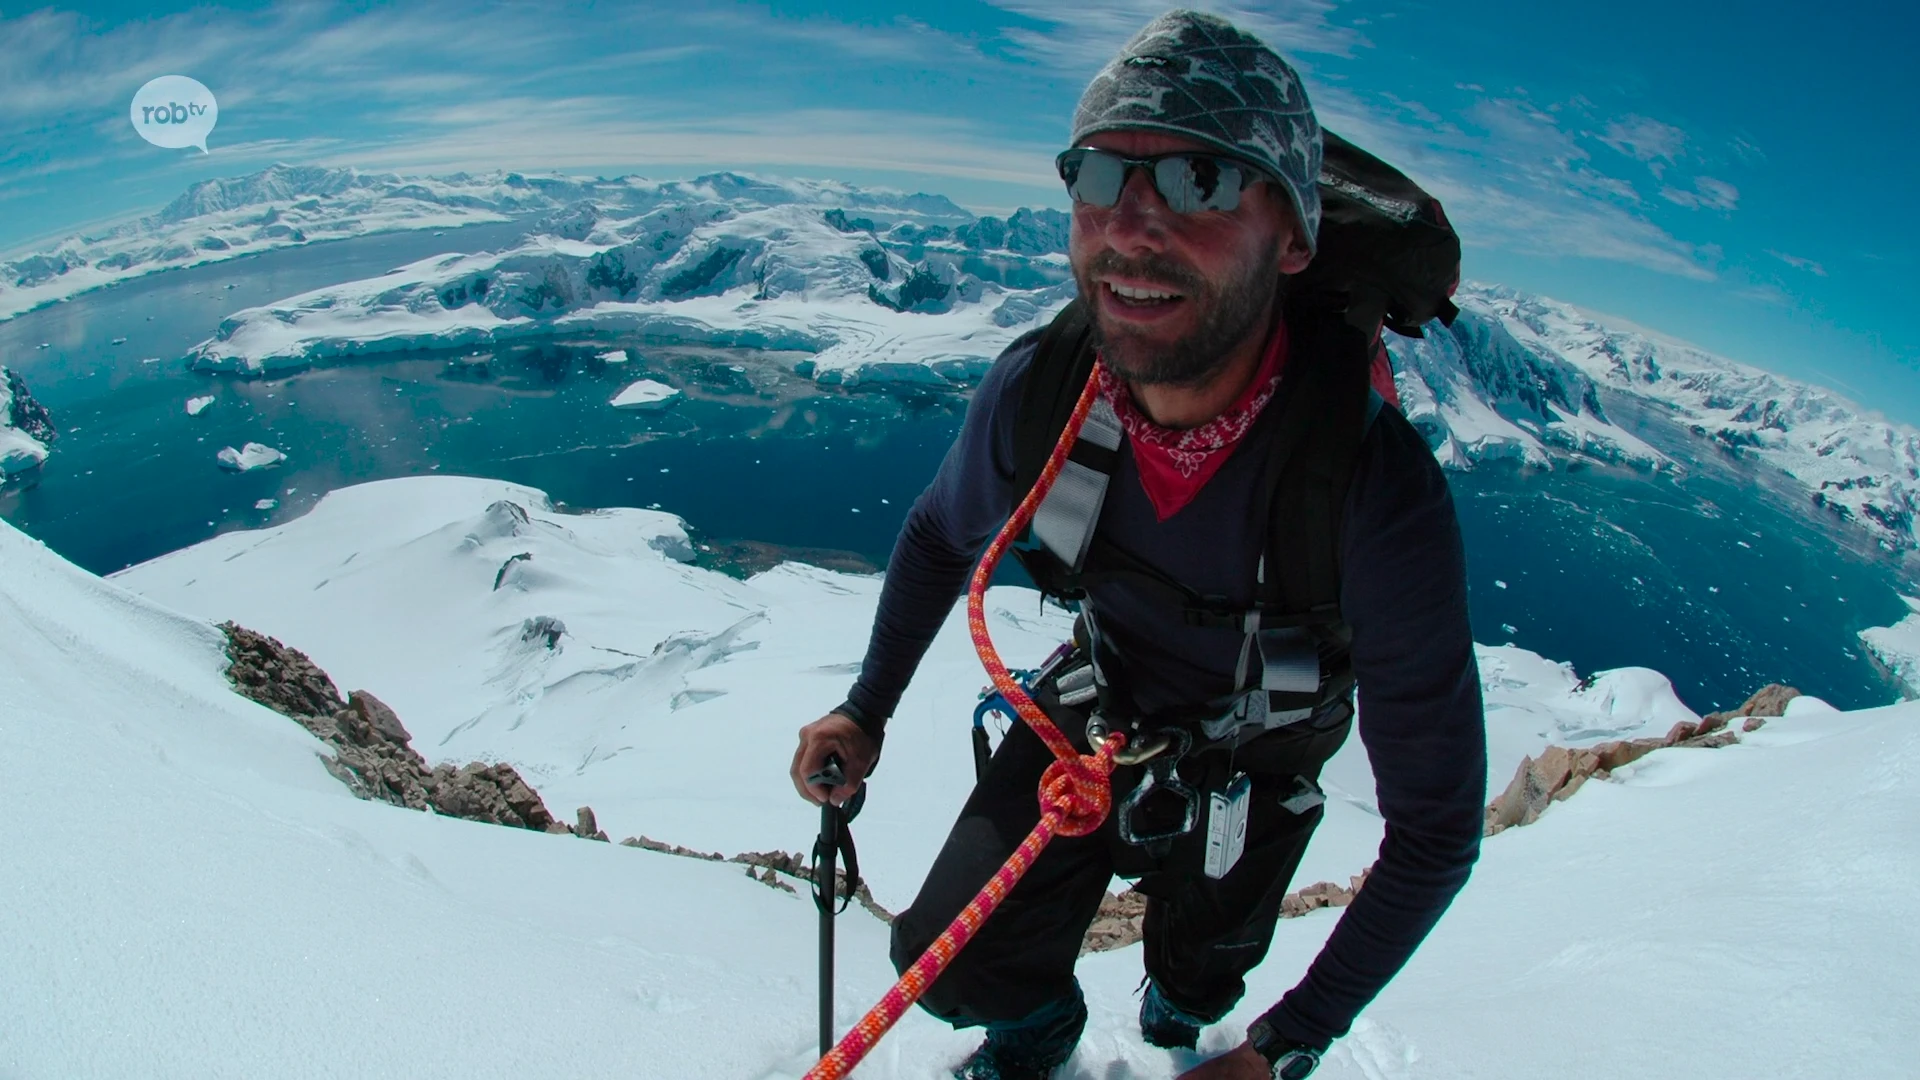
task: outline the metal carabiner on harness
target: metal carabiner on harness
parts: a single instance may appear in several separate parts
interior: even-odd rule
[[[1116,806],[1117,825],[1120,837],[1129,844],[1143,846],[1169,841],[1192,831],[1197,823],[1200,800],[1199,793],[1179,776],[1177,766],[1191,748],[1192,736],[1179,728],[1167,728],[1142,741],[1146,752],[1145,769],[1139,782]],[[1170,797],[1179,801],[1178,817],[1159,828],[1138,828],[1135,819],[1143,809],[1149,809],[1149,799],[1157,803]]]

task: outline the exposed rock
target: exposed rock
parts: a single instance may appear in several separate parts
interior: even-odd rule
[[[229,622],[220,625],[228,638],[229,679],[239,693],[298,722],[330,747],[334,755],[325,759],[328,770],[361,797],[464,818],[549,832],[572,832],[548,813],[540,796],[506,763],[429,766],[410,745],[410,736],[394,711],[366,690],[355,690],[342,702],[332,680],[304,654],[274,639]]]
[[[1698,721],[1679,721],[1663,739],[1641,739],[1609,742],[1578,750],[1551,745],[1537,758],[1525,758],[1505,791],[1488,806],[1486,813],[1486,836],[1537,820],[1550,802],[1566,799],[1590,777],[1607,778],[1611,772],[1634,762],[1657,748],[1674,747],[1715,749],[1737,744],[1740,735],[1729,726],[1732,719],[1746,717],[1741,730],[1749,733],[1761,727],[1765,717],[1782,715],[1787,703],[1800,695],[1796,689],[1773,683],[1759,691],[1738,709],[1709,714]]]
[[[726,857],[718,853],[707,853],[660,841],[642,835],[625,839],[620,842],[621,846],[635,847],[654,852],[715,862],[727,861]]]
[[[1080,948],[1081,955],[1121,948],[1141,940],[1145,914],[1146,896],[1130,888],[1116,896],[1110,893],[1103,896],[1093,922],[1089,926]]]
[[[1773,718],[1783,716],[1788,702],[1803,695],[1796,689],[1782,684],[1769,684],[1754,694],[1737,709],[1708,714],[1707,720],[1717,719],[1723,724],[1739,718]],[[1743,725],[1743,730],[1751,731],[1762,725],[1755,724],[1750,727]]]
[[[577,811],[577,822],[573,830],[574,834],[581,837],[604,842],[610,841],[608,835],[597,827],[596,817],[591,807],[580,807]]]
[[[1352,903],[1368,877],[1370,870],[1351,878],[1348,886],[1344,887],[1328,882],[1315,883],[1283,897],[1281,914],[1283,918],[1297,917],[1325,907],[1345,907]]]

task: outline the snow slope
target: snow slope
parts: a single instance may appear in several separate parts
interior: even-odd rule
[[[213,622],[229,618],[305,650],[346,689],[366,688],[395,708],[429,762],[512,761],[563,817],[587,803],[615,837],[637,834],[728,854],[779,845],[766,823],[793,817],[792,795],[781,783],[797,727],[843,700],[864,650],[880,578],[835,574],[791,562],[744,582],[674,560],[691,554],[681,522],[664,512],[630,509],[556,515],[541,492],[501,481],[426,476],[365,484],[328,493],[310,514],[267,530],[230,533],[115,574],[112,580]],[[916,764],[910,788],[878,782],[861,852],[879,902],[896,910],[909,903],[934,854],[926,836],[942,832],[971,787],[968,717],[983,677],[957,607],[889,728],[887,757]],[[1550,741],[1570,745],[1666,733],[1678,719],[1694,719],[1662,675],[1640,668],[1605,673],[1584,686],[1573,670],[1516,647],[1483,648],[1497,783]],[[1340,883],[1369,864],[1382,836],[1363,750],[1354,739],[1326,775],[1337,804],[1303,874]],[[1005,588],[989,593],[995,640],[1013,666],[1033,666],[1069,634],[1070,620],[1026,589]],[[553,650],[535,627],[557,619],[567,631]],[[900,799],[912,799],[911,815],[897,817]],[[381,611],[376,631],[363,613]]]
[[[788,566],[740,583],[673,561],[686,539],[671,516],[636,510],[561,518],[527,488],[460,477],[374,483],[333,493],[305,518],[260,533],[229,534],[102,582],[0,524],[0,765],[16,803],[61,816],[9,834],[10,883],[27,899],[1,914],[0,1073],[11,1076],[455,1076],[796,1077],[809,1061],[813,908],[725,867],[356,802],[322,770],[304,730],[224,689],[218,631],[125,590],[184,597],[307,648],[347,688],[366,685],[394,705],[431,757],[449,742],[589,768],[536,780],[556,810],[590,799],[615,835],[649,823],[676,842],[753,835],[762,847],[802,847],[814,821],[783,780],[793,727],[842,690],[871,613],[875,581]],[[1852,714],[1800,709],[1726,750],[1662,750],[1489,843],[1474,880],[1427,944],[1323,1067],[1332,1078],[1700,1076],[1905,1076],[1920,1008],[1910,975],[1920,957],[1907,906],[1920,880],[1920,703]],[[938,842],[966,773],[964,717],[980,675],[959,662],[957,625],[944,634],[894,729],[860,832],[880,893],[910,893],[921,864],[903,855],[899,832],[923,850]],[[1581,683],[1561,666],[1506,648],[1485,651],[1496,757],[1539,739],[1657,729],[1676,706],[1656,674],[1630,671]],[[1068,1080],[1168,1077],[1194,1059],[1146,1048],[1132,1029],[1137,946],[1083,961],[1093,1020]],[[1203,1051],[1223,1049],[1297,977],[1338,917],[1326,911],[1285,922],[1240,1011],[1204,1036]],[[914,1014],[858,1076],[932,1080],[974,1041]],[[874,999],[888,979],[880,926],[853,915],[841,920],[841,1023]],[[1065,628],[1007,589],[994,595],[995,634],[1018,661]],[[566,615],[559,652],[530,655],[516,631],[531,612]],[[581,756],[625,720],[649,736],[645,749]],[[1314,849],[1367,857],[1333,816]],[[672,700],[693,689],[729,692],[673,709]],[[506,551],[526,558],[491,588]],[[457,702],[410,697],[434,686]]]

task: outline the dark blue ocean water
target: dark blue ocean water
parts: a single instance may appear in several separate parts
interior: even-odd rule
[[[936,468],[965,408],[958,399],[904,402],[883,394],[823,396],[788,373],[795,358],[666,348],[610,339],[553,340],[494,353],[483,371],[450,355],[401,355],[258,379],[190,373],[180,358],[230,311],[449,250],[473,250],[511,241],[517,225],[341,241],[160,275],[0,323],[0,361],[18,370],[64,432],[36,481],[0,490],[0,515],[86,569],[103,574],[230,529],[259,527],[300,513],[328,489],[366,480],[437,472],[490,476],[528,484],[573,507],[656,505],[685,517],[704,537],[846,551],[883,565],[906,509]],[[1783,680],[1847,708],[1889,702],[1895,691],[1859,650],[1855,631],[1902,617],[1900,569],[1839,543],[1822,523],[1711,468],[1680,481],[1596,469],[1547,473],[1487,468],[1451,477],[1469,553],[1472,616],[1478,641],[1519,644],[1587,671],[1638,664],[1663,670],[1696,710],[1729,707],[1766,682]],[[685,399],[661,414],[632,413],[606,404],[624,383],[650,373],[687,388]],[[288,462],[242,475],[217,468],[214,453],[252,439],[286,450]],[[619,345],[632,349],[632,364],[605,366],[594,354]],[[197,393],[217,398],[204,416],[187,417],[183,402]]]

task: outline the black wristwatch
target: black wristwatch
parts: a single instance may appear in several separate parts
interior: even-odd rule
[[[1282,1036],[1276,1033],[1264,1015],[1249,1026],[1247,1037],[1250,1045],[1269,1063],[1274,1080],[1303,1080],[1315,1071],[1320,1061],[1320,1051]]]

